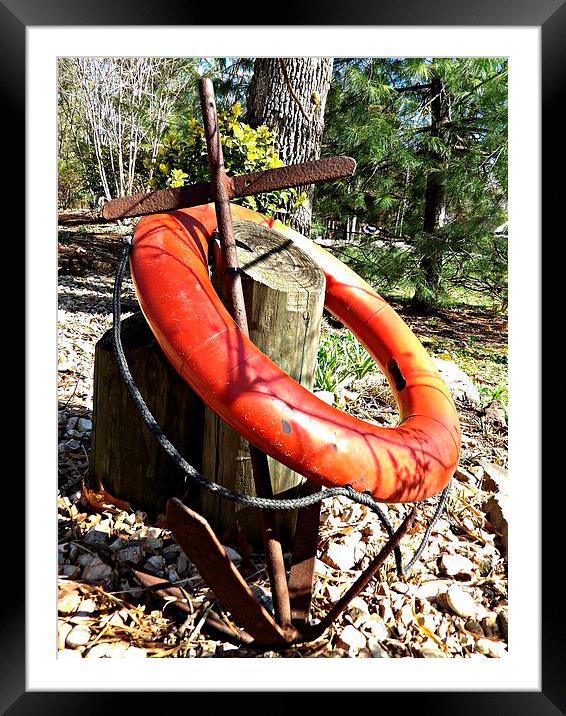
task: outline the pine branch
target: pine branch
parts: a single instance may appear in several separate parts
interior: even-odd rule
[[[415,91],[427,90],[433,88],[431,83],[426,84],[419,84],[406,87],[397,87],[393,86],[394,90],[400,93],[406,92]]]

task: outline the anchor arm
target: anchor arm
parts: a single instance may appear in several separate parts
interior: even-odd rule
[[[343,178],[353,174],[356,167],[355,159],[345,156],[338,156],[330,158],[311,161],[233,177],[226,176],[226,188],[229,199],[237,198]],[[118,219],[166,212],[213,202],[215,196],[211,182],[200,182],[189,186],[154,191],[110,200],[103,206],[103,217],[108,220]]]

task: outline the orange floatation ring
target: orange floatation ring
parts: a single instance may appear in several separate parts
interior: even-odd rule
[[[318,264],[326,277],[325,306],[357,336],[386,375],[399,407],[400,420],[396,428],[372,425],[326,404],[282,371],[240,331],[212,287],[208,265],[209,243],[217,225],[213,203],[174,212],[143,217],[136,227],[129,265],[141,308],[162,350],[176,371],[226,423],[265,453],[314,482],[329,487],[349,485],[359,492],[369,492],[379,502],[404,502],[421,500],[441,492],[455,471],[458,462],[461,439],[459,421],[450,392],[421,343],[388,303],[355,273],[327,251],[281,223],[240,206],[231,205],[233,219],[251,221],[270,227],[292,240]]]

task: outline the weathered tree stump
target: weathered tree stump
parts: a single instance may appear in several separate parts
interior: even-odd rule
[[[98,490],[102,487],[118,498],[129,501],[134,509],[142,509],[154,516],[165,511],[167,498],[174,496],[187,500],[187,493],[195,498],[194,488],[186,480],[184,474],[163,451],[145,425],[119,373],[113,348],[111,329],[97,343],[95,353],[92,450],[90,472],[91,487]],[[122,321],[122,342],[132,375],[150,410],[172,443],[192,466],[200,470],[201,465],[204,405],[200,399],[168,363],[152,334],[142,314],[137,313]]]
[[[258,511],[223,499],[193,486],[160,447],[143,422],[119,373],[113,349],[111,331],[107,331],[96,345],[93,408],[93,430],[90,480],[92,489],[103,489],[151,515],[164,513],[167,499],[176,496],[200,511],[220,536],[238,524],[252,545],[261,549],[260,519]],[[278,233],[251,222],[234,222],[251,340],[289,375],[310,390],[313,386],[325,288],[324,275],[310,258]],[[122,321],[122,342],[132,375],[149,408],[166,435],[188,462],[210,480],[247,494],[255,494],[248,444],[209,409],[168,363],[140,312]],[[303,478],[269,457],[272,488],[275,496],[295,496]],[[290,546],[296,518],[296,513],[280,512],[277,521],[283,543]],[[215,275],[214,282],[220,297],[224,292]]]
[[[251,340],[290,376],[309,389],[313,388],[325,290],[324,275],[314,261],[281,234],[252,222],[234,222],[239,264],[242,271],[243,290]],[[233,490],[255,495],[248,443],[205,406],[203,450],[203,472],[206,477]],[[258,510],[224,500],[203,490],[199,509],[219,535],[238,524],[252,545],[259,548],[261,544],[260,523]],[[268,458],[274,496],[295,496],[303,478],[273,459]],[[294,532],[296,512],[277,512],[277,522],[283,544],[289,546]],[[224,293],[216,275],[213,280],[219,295]]]

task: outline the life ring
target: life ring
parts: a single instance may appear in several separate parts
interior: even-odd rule
[[[359,492],[369,492],[378,501],[391,503],[422,500],[443,490],[457,467],[461,441],[459,421],[450,393],[424,347],[392,307],[355,273],[328,252],[281,223],[240,206],[232,205],[233,219],[253,221],[271,227],[293,241],[316,261],[326,277],[326,307],[360,339],[387,377],[399,407],[400,420],[396,428],[372,425],[328,405],[287,375],[242,334],[216,294],[209,277],[208,258],[210,240],[217,225],[213,203],[164,214],[149,215],[140,220],[134,233],[130,267],[140,306],[164,354],[180,375],[222,419],[249,441],[269,455],[309,479],[328,487],[349,485]]]

